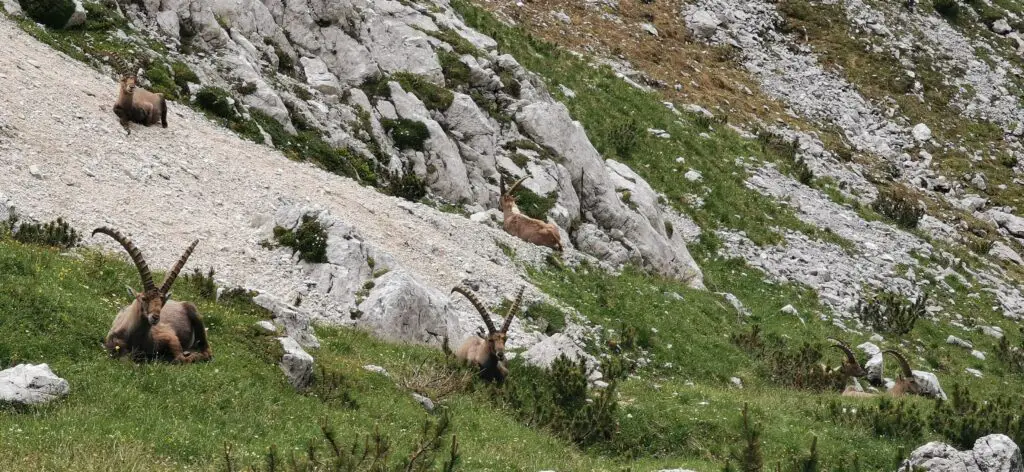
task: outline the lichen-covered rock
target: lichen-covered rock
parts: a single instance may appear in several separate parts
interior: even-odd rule
[[[9,403],[24,405],[31,405],[45,403],[66,396],[70,390],[67,381],[55,375],[47,364],[20,364],[14,367],[0,371],[0,404]]]

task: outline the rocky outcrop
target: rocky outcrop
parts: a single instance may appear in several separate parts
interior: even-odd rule
[[[70,390],[68,382],[54,374],[47,364],[20,364],[14,367],[0,371],[0,404],[7,403],[22,405],[32,405],[46,403],[66,396]]]
[[[904,470],[908,465],[915,470],[921,469],[930,472],[1024,472],[1024,462],[1019,447],[1007,436],[1000,434],[995,434],[979,438],[975,443],[973,449],[965,451],[958,451],[952,446],[939,442],[931,442],[919,448],[912,453],[909,459],[905,461],[899,470]]]
[[[557,202],[547,215],[566,235],[575,222],[590,224],[577,247],[616,266],[632,262],[664,276],[679,278],[702,288],[702,274],[685,247],[684,233],[668,234],[666,222],[687,220],[664,206],[643,179],[623,165],[603,162],[580,126],[569,119],[568,114],[513,57],[494,53],[495,41],[467,28],[447,4],[439,3],[429,11],[420,5],[388,0],[378,2],[303,0],[286,2],[184,0],[173,2],[144,1],[125,6],[134,23],[214,54],[186,58],[204,84],[231,90],[236,83],[253,84],[252,92],[237,97],[247,107],[262,111],[293,131],[296,120],[324,131],[330,142],[360,154],[376,165],[382,180],[412,172],[424,181],[431,194],[475,213],[497,205],[499,173],[515,177],[532,176],[523,186],[537,194],[554,196]],[[442,34],[453,34],[480,49],[469,55],[460,50],[458,60],[469,71],[468,84],[461,84],[445,110],[428,109],[418,90],[406,90],[397,81],[387,82],[387,96],[370,97],[357,87],[370,78],[410,72],[435,85],[453,87],[442,71],[438,54],[455,54],[453,45],[439,39]],[[382,122],[397,119],[421,122],[429,133],[422,150],[396,149]],[[484,112],[478,102],[482,99],[504,116],[516,116],[517,123],[502,122],[499,114]],[[635,196],[636,206],[624,204],[615,194],[626,190]],[[556,161],[535,151],[547,145],[560,158]],[[547,124],[555,124],[570,135],[558,139]],[[351,306],[357,288],[343,287],[350,298],[342,303]],[[541,145],[523,149],[513,144],[532,140]],[[311,97],[301,98],[293,91],[298,87],[310,91]],[[333,279],[367,282],[366,276]],[[369,124],[359,114],[368,112]],[[605,186],[614,181],[617,189]]]

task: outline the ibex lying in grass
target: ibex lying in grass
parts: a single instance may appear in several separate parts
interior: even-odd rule
[[[833,343],[832,347],[841,350],[845,355],[845,359],[840,367],[833,369],[833,372],[837,372],[841,374],[846,378],[850,378],[854,379],[864,377],[868,373],[864,366],[860,364],[851,348],[844,342],[840,340],[832,338],[827,339]],[[875,395],[875,394],[859,390],[853,386],[847,386],[841,396],[856,397],[870,397]]]
[[[126,76],[120,80],[119,96],[113,107],[113,111],[129,135],[131,131],[128,125],[133,122],[147,126],[153,125],[160,122],[165,129],[167,125],[167,106],[166,101],[162,94],[150,92],[138,87],[134,76]]]
[[[156,359],[169,360],[176,363],[189,363],[208,360],[212,357],[204,325],[196,307],[192,303],[169,301],[172,285],[199,241],[194,241],[168,273],[161,287],[157,288],[153,281],[151,272],[141,253],[131,240],[116,230],[106,227],[101,227],[94,230],[92,234],[100,233],[107,234],[120,243],[129,254],[139,272],[143,286],[143,292],[137,293],[129,286],[129,291],[135,299],[132,303],[119,311],[104,341],[104,347],[112,357],[130,356],[134,359]]]
[[[924,388],[914,376],[906,359],[902,354],[895,350],[883,350],[883,354],[891,354],[896,358],[901,368],[901,374],[893,386],[886,393],[895,397],[899,397],[908,394],[920,395],[924,393]],[[853,387],[849,387],[843,392],[842,396],[859,397],[873,397],[879,394],[857,391]]]
[[[531,243],[552,248],[558,251],[562,251],[563,247],[560,241],[561,236],[557,225],[538,220],[522,214],[518,208],[513,194],[516,189],[527,178],[525,177],[517,181],[506,190],[504,176],[500,180],[500,207],[503,214],[503,227],[506,232],[512,235]]]
[[[487,336],[480,332],[466,340],[455,353],[457,358],[479,368],[481,377],[486,380],[496,380],[500,383],[504,381],[508,374],[505,355],[505,343],[507,339],[507,332],[514,317],[520,306],[523,293],[525,287],[520,287],[516,297],[505,318],[500,330],[495,329],[492,321],[490,312],[468,288],[461,286],[457,286],[451,291],[463,294],[477,310],[480,314],[487,329]]]

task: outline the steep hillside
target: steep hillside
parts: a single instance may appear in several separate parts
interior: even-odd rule
[[[0,218],[12,213],[41,223],[62,216],[82,232],[105,223],[129,232],[155,267],[167,267],[192,239],[202,240],[189,267],[214,268],[222,293],[236,286],[263,293],[255,299],[330,372],[317,374],[318,396],[341,397],[342,410],[291,391],[270,365],[279,354],[249,328],[266,313],[243,299],[205,300],[214,346],[228,346],[212,364],[193,369],[108,363],[73,328],[99,339],[118,300],[114,286],[135,279],[121,266],[84,248],[67,252],[82,263],[33,246],[16,224],[0,231],[7,296],[0,318],[18,328],[0,339],[0,365],[48,361],[71,381],[73,396],[49,406],[0,411],[26,439],[7,446],[31,468],[60,469],[72,462],[46,444],[80,455],[91,441],[119,451],[141,447],[131,462],[224,471],[219,442],[236,444],[246,465],[272,444],[298,452],[321,415],[365,435],[375,427],[396,438],[398,457],[415,448],[409,430],[427,416],[407,396],[410,391],[432,397],[451,418],[462,445],[464,470],[649,470],[671,468],[760,470],[753,461],[788,470],[895,470],[914,448],[934,439],[968,450],[984,435],[1002,432],[1011,440],[981,440],[976,454],[1006,455],[1022,440],[1024,345],[1020,334],[1023,221],[1019,216],[1020,60],[1013,31],[1020,10],[1011,4],[923,2],[914,10],[881,1],[681,2],[275,1],[85,2],[83,24],[62,29],[38,25],[7,0],[8,17],[0,20],[0,167]],[[474,287],[489,306],[506,306],[517,285],[527,285],[525,310],[512,325],[513,379],[501,389],[461,380],[438,351],[417,347],[470,337],[481,321],[466,301],[446,295],[460,282]],[[153,401],[182,375],[204,393],[156,412],[158,425],[197,424],[209,432],[164,443],[150,432],[129,441],[111,431],[140,429],[134,419],[108,416],[109,430],[92,426],[88,417],[118,380],[139,390],[118,398],[127,405]],[[883,349],[904,351],[927,395],[896,400],[839,397],[847,379],[821,370],[843,358],[825,339],[831,336],[849,341],[869,372],[856,386],[878,392],[894,384],[899,369]],[[171,98],[170,126],[123,131],[111,110],[118,74],[138,73],[144,85]],[[560,255],[502,232],[498,181],[529,177],[517,197],[525,213],[557,224],[568,249]],[[220,369],[227,378],[259,377],[234,393],[280,421],[247,420],[222,412],[232,395],[214,390]],[[584,372],[551,361],[560,351],[584,359]],[[358,369],[371,361],[393,372],[392,383]],[[63,292],[104,304],[67,305]],[[87,281],[103,266],[119,267],[94,285]],[[84,243],[119,251],[111,240],[95,236]],[[111,458],[93,456],[88,466],[103,471]],[[206,296],[193,279],[183,295]],[[52,343],[42,343],[49,325],[60,328]],[[374,341],[353,326],[400,345]],[[934,450],[914,452],[915,466]]]

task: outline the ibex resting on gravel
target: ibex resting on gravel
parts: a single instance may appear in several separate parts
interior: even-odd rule
[[[104,346],[112,358],[127,355],[136,360],[147,359],[168,360],[177,363],[189,363],[208,360],[212,358],[204,324],[198,310],[193,303],[170,301],[171,288],[176,278],[198,243],[194,241],[168,273],[161,287],[155,285],[149,268],[141,253],[131,240],[116,230],[106,227],[99,227],[91,234],[102,233],[110,236],[122,245],[128,253],[140,274],[144,292],[138,293],[129,287],[129,292],[135,299],[132,303],[119,311],[104,341]]]
[[[500,383],[504,381],[508,374],[505,355],[505,343],[507,339],[507,332],[516,313],[520,306],[525,287],[520,287],[516,297],[505,318],[500,330],[496,330],[491,319],[491,313],[480,301],[470,289],[462,286],[457,286],[451,290],[464,295],[477,310],[480,314],[487,329],[487,336],[483,334],[482,330],[465,341],[456,352],[457,358],[479,368],[481,377],[485,380],[496,380]]]
[[[503,227],[506,232],[512,235],[531,243],[552,248],[558,251],[562,251],[563,247],[560,241],[561,236],[557,225],[538,220],[522,214],[518,208],[513,194],[517,187],[527,178],[525,177],[515,182],[506,191],[504,175],[500,179],[500,207],[503,214]]]
[[[113,107],[113,111],[129,135],[131,131],[128,125],[133,122],[147,126],[153,125],[160,122],[165,129],[167,125],[167,105],[163,94],[150,92],[137,86],[136,77],[132,76],[126,76],[120,80],[119,96]]]

